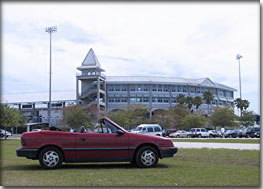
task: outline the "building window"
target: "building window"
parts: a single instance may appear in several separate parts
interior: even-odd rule
[[[195,93],[195,87],[191,86],[190,91],[191,93]]]
[[[133,91],[135,91],[135,85],[131,85],[131,86],[130,90]]]
[[[224,96],[224,94],[222,90],[218,90],[218,95],[220,96]]]
[[[144,85],[143,87],[143,91],[148,91],[148,85]]]
[[[165,98],[163,99],[164,103],[169,103],[169,98]]]
[[[110,103],[114,102],[114,98],[109,98],[109,102],[112,102]]]
[[[197,93],[201,93],[200,87],[197,87],[196,90]]]
[[[174,86],[172,86],[171,89],[172,92],[176,92],[176,87]]]
[[[120,91],[120,85],[115,85],[115,91]]]
[[[164,92],[168,92],[169,90],[168,91],[168,86],[166,84],[164,87]]]
[[[183,92],[187,92],[187,87],[185,86],[183,86]]]
[[[126,85],[122,85],[121,88],[122,91],[127,91],[127,89]]]
[[[33,105],[29,104],[31,105],[22,105],[22,109],[25,109],[23,108],[28,109],[34,108],[33,107]]]
[[[158,90],[159,92],[163,91],[163,89],[162,85],[158,85]]]
[[[113,85],[109,85],[109,91],[114,91],[114,86]]]
[[[160,97],[158,97],[158,103],[162,103],[163,101],[164,100]]]
[[[177,86],[177,92],[181,92],[182,90],[181,91],[181,86]]]
[[[120,98],[115,98],[115,102],[119,103],[120,102]]]
[[[149,98],[147,97],[143,97],[143,102],[149,102]]]
[[[121,102],[125,102],[123,103],[127,102],[127,98],[121,98]]]
[[[152,87],[152,91],[157,91],[156,85],[153,85]]]
[[[227,91],[226,92],[226,96],[229,97],[233,98],[233,92]]]

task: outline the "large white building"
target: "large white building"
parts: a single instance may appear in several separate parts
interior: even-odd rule
[[[102,73],[104,70],[98,60],[93,50],[91,48],[79,68],[77,68],[80,72],[76,77],[76,91],[68,91],[52,92],[51,119],[52,125],[56,125],[63,116],[61,108],[70,105],[81,104],[86,108],[94,106],[98,109],[96,110],[106,113],[124,108],[130,104],[142,104],[147,105],[150,117],[156,110],[162,109],[166,109],[177,105],[176,97],[180,94],[193,97],[198,96],[202,97],[204,92],[209,90],[213,93],[214,99],[211,105],[212,109],[217,106],[233,106],[234,96],[235,89],[225,85],[214,82],[208,78],[190,79],[174,77],[137,76],[107,76]],[[29,94],[4,95],[2,102],[6,103],[10,106],[21,110],[23,114],[29,117],[31,122],[47,122],[47,110],[49,105],[48,100],[48,93],[33,93]],[[200,108],[203,113],[207,113],[207,106],[204,101]]]
[[[198,96],[203,97],[203,93],[206,91],[212,91],[214,99],[212,102],[212,108],[216,106],[233,106],[234,96],[234,89],[225,85],[214,82],[210,78],[191,79],[172,77],[137,76],[106,76],[102,73],[104,70],[101,66],[93,50],[91,48],[81,65],[77,69],[81,71],[77,76],[76,84],[77,88],[77,100],[85,107],[96,105],[99,110],[108,112],[120,109],[124,109],[128,104],[143,104],[148,107],[150,116],[155,110],[162,109],[166,109],[177,105],[176,97],[180,94],[193,97]],[[200,110],[206,114],[207,106],[203,100]]]

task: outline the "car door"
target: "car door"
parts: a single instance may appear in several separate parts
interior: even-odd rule
[[[181,136],[181,137],[185,137],[183,138],[187,137],[187,132],[186,131],[182,131]]]
[[[121,134],[117,134],[117,128],[111,123],[106,120],[101,124],[101,129],[98,129],[97,132],[85,133],[78,133],[76,137],[76,161],[83,162],[87,162],[92,161],[90,162],[109,161],[125,161],[131,159],[132,155],[130,148],[129,139],[129,134],[127,133]]]
[[[146,131],[148,135],[155,136],[155,134],[153,128],[154,127],[147,127],[147,131]]]

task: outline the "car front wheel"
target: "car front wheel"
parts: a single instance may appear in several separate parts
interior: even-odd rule
[[[61,152],[58,148],[54,147],[47,147],[40,151],[39,157],[39,161],[41,166],[46,169],[55,169],[61,167],[63,160],[63,156]]]
[[[157,165],[159,158],[158,154],[155,148],[150,146],[145,146],[141,148],[140,148],[136,154],[136,158],[135,156],[137,166],[142,168],[146,168],[155,167]]]

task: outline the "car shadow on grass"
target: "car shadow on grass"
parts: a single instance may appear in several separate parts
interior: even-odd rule
[[[103,164],[96,163],[92,164],[84,164],[86,163],[80,164],[74,164],[70,163],[72,164],[63,164],[61,167],[61,168],[55,170],[77,169],[141,169],[129,163],[123,164],[116,164],[112,163],[106,164],[103,163]],[[41,170],[46,171],[41,166],[36,164],[37,165],[11,165],[3,167],[2,171],[16,171],[37,170]],[[170,167],[164,164],[159,164],[155,167],[158,168],[168,168]]]

